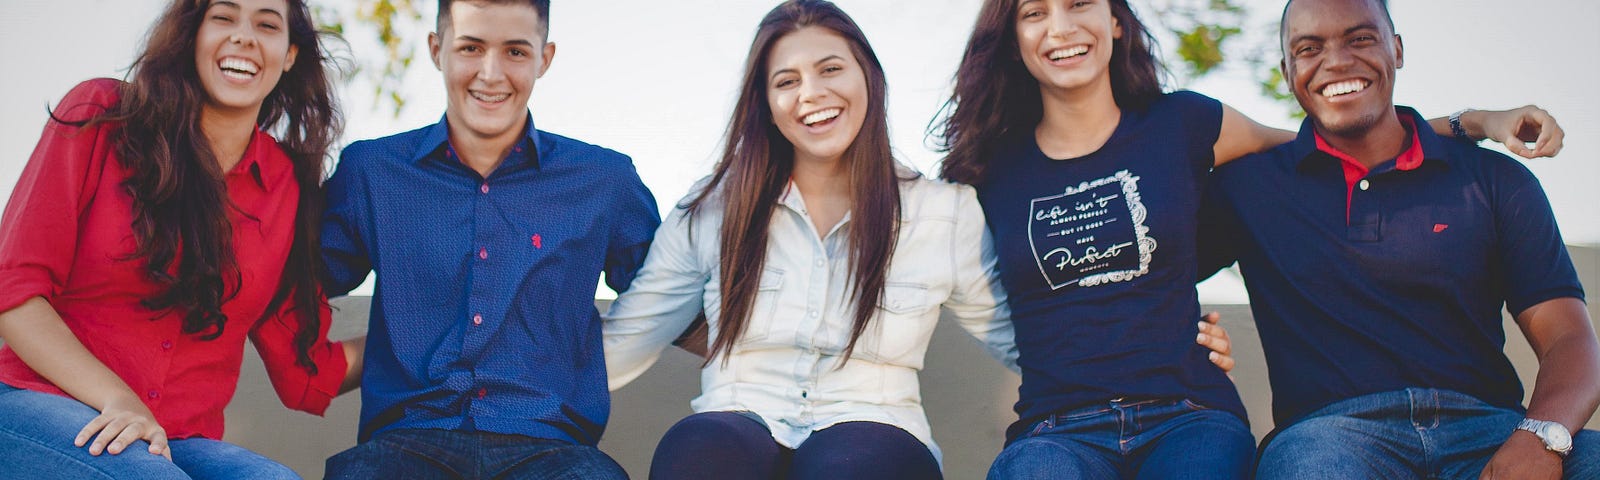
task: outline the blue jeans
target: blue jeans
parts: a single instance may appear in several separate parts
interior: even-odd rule
[[[1515,410],[1496,407],[1464,394],[1446,390],[1412,388],[1361,396],[1331,404],[1273,433],[1263,445],[1257,475],[1261,480],[1313,478],[1330,479],[1406,478],[1475,479],[1524,416]],[[1574,449],[1564,463],[1566,479],[1600,479],[1600,433],[1585,429],[1574,434]]]
[[[379,433],[373,438],[328,459],[326,465],[327,479],[469,479],[588,480],[627,479],[627,474],[616,462],[596,448],[553,440],[484,432],[424,429],[400,429]]]
[[[1248,479],[1255,450],[1255,440],[1244,421],[1231,413],[1207,408],[1186,400],[1119,400],[1049,416],[1002,450],[988,473],[988,479],[1105,479],[1126,478],[1149,479]]]
[[[100,413],[75,399],[51,394],[19,389],[0,383],[0,445],[0,478],[67,479],[300,479],[295,472],[276,462],[241,447],[224,442],[201,438],[174,440],[169,441],[173,461],[148,453],[149,444],[144,441],[133,442],[120,454],[89,455],[87,448],[74,446],[73,441],[81,429]]]

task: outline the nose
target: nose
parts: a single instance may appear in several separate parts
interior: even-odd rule
[[[1053,37],[1062,37],[1074,33],[1080,29],[1078,24],[1074,20],[1071,15],[1059,12],[1049,12],[1047,21],[1049,29],[1047,33]]]
[[[1321,67],[1328,70],[1342,70],[1347,68],[1355,63],[1352,53],[1349,49],[1343,46],[1334,45],[1327,48],[1323,55]]]
[[[820,78],[813,77],[811,78],[803,78],[798,90],[799,96],[800,103],[815,103],[827,97],[829,92]]]
[[[255,40],[254,36],[246,33],[234,33],[229,38],[229,43],[244,47],[249,47],[255,45]]]
[[[496,55],[495,54],[484,55],[482,60],[479,64],[478,79],[488,82],[492,82],[501,78],[504,69],[500,65],[502,60]]]

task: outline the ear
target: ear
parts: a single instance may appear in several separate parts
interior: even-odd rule
[[[290,71],[296,62],[298,51],[298,47],[291,43],[289,46],[285,60],[285,64],[282,70],[286,73]]]
[[[437,69],[442,70],[440,63],[440,54],[442,47],[442,40],[439,33],[435,32],[430,32],[428,35],[428,43],[431,60]]]
[[[551,66],[557,50],[556,43],[552,42],[546,41],[542,48],[543,61],[537,74],[537,78],[542,78]]]
[[[1113,29],[1113,39],[1120,39],[1123,37],[1124,33],[1123,29],[1117,17],[1114,15],[1111,17]]]
[[[1403,68],[1404,63],[1403,58],[1403,44],[1401,36],[1395,33],[1394,37],[1395,47],[1396,69]]]

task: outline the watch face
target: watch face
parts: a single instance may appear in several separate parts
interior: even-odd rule
[[[1558,424],[1551,424],[1543,428],[1540,436],[1548,442],[1548,446],[1555,450],[1564,450],[1569,449],[1572,443],[1570,435],[1566,430]]]

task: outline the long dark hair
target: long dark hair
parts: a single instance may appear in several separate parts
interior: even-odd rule
[[[942,163],[941,178],[972,185],[983,180],[989,158],[998,144],[1011,135],[1031,131],[1042,119],[1042,100],[1038,83],[1019,58],[1016,25],[1019,0],[985,0],[956,74],[954,91],[930,126],[929,133],[939,150],[948,154]],[[1142,109],[1162,94],[1162,68],[1153,50],[1155,40],[1134,13],[1126,0],[1107,0],[1122,30],[1122,36],[1114,42],[1110,66],[1110,82],[1116,104],[1122,109]]]
[[[196,37],[211,0],[174,0],[156,22],[131,70],[129,81],[121,85],[119,104],[85,123],[115,122],[119,125],[112,138],[120,162],[131,175],[121,185],[133,197],[133,233],[138,247],[131,258],[145,260],[146,274],[162,288],[141,303],[152,310],[176,310],[184,313],[182,331],[208,341],[220,336],[229,320],[220,307],[238,292],[225,290],[224,275],[236,286],[240,281],[227,211],[232,207],[218,162],[200,124],[201,109],[208,97],[195,68]],[[264,100],[256,124],[271,129],[291,161],[299,190],[293,243],[280,282],[261,320],[270,319],[287,301],[302,320],[295,338],[298,364],[315,372],[309,352],[320,338],[321,270],[318,228],[324,201],[320,185],[329,148],[342,129],[321,44],[325,32],[317,32],[304,0],[288,0],[287,27],[290,42],[299,50],[294,64]]]
[[[850,173],[852,226],[849,231],[851,294],[855,309],[851,338],[842,355],[848,360],[881,299],[898,231],[900,200],[897,176],[888,137],[885,72],[863,33],[852,19],[832,3],[822,0],[789,0],[772,9],[761,22],[748,55],[741,90],[727,133],[725,149],[708,184],[685,207],[692,216],[718,191],[724,211],[720,242],[721,326],[706,361],[723,354],[724,363],[748,325],[768,249],[769,227],[778,199],[788,185],[794,168],[794,147],[775,126],[767,95],[766,65],[774,44],[786,35],[809,26],[823,27],[845,38],[865,74],[868,92],[865,120],[857,136],[841,157]]]

